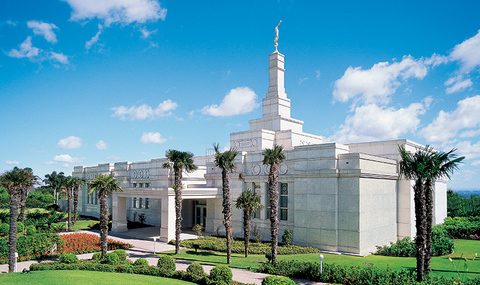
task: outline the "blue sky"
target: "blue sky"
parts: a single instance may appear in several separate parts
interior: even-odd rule
[[[226,147],[231,132],[249,130],[248,120],[262,117],[261,102],[268,89],[268,55],[274,51],[274,27],[282,20],[278,50],[286,56],[285,88],[292,102],[292,117],[305,121],[304,131],[325,137],[325,141],[352,142],[405,138],[443,150],[454,148],[467,158],[448,186],[454,189],[480,188],[480,99],[479,84],[480,50],[480,1],[224,1],[88,0],[50,0],[46,1],[4,0],[0,2],[0,103],[1,109],[0,172],[17,167],[30,167],[41,177],[55,170],[71,174],[74,165],[94,165],[100,163],[122,161],[142,161],[160,157],[169,149],[187,150],[201,156],[216,142]]]

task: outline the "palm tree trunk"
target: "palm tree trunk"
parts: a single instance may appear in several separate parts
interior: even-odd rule
[[[100,202],[100,228],[101,244],[101,248],[102,256],[105,256],[107,254],[108,246],[107,240],[108,238],[108,203],[107,194],[105,190],[101,189],[99,194]]]
[[[426,254],[425,255],[424,274],[429,274],[430,270],[429,266],[432,255],[432,236],[433,214],[433,183],[431,179],[427,179],[425,183],[425,194],[426,216],[426,224],[425,228],[426,232],[425,241],[425,250]]]
[[[175,234],[176,241],[175,246],[175,254],[179,254],[180,246],[180,245],[181,223],[183,219],[182,218],[182,169],[180,169],[175,171],[175,209],[176,213]]]
[[[414,188],[415,217],[416,219],[416,246],[417,252],[416,256],[417,262],[417,281],[422,282],[424,278],[425,261],[426,253],[425,249],[426,231],[426,219],[425,196],[425,192],[423,188],[423,184],[421,179],[417,179]]]
[[[75,225],[76,223],[78,207],[78,201],[79,187],[75,187],[74,189],[73,198],[73,214],[74,212],[73,219],[73,224]]]
[[[250,232],[251,224],[250,226],[251,219],[250,210],[245,208],[244,209],[244,237],[245,253],[245,257],[248,257],[249,246]]]
[[[9,272],[14,272],[15,266],[15,254],[17,246],[17,227],[18,209],[20,197],[20,194],[13,189],[10,193],[10,218],[9,241]]]
[[[67,231],[70,231],[71,223],[71,209],[72,197],[71,193],[72,189],[67,187],[66,189],[67,195],[67,203],[68,203],[67,207],[68,217],[68,222]]]
[[[228,170],[222,169],[223,194],[223,207],[224,221],[224,225],[226,230],[227,244],[227,264],[231,264],[231,243],[232,239],[231,220],[231,205],[230,180]]]
[[[28,192],[28,189],[23,189],[21,190],[20,199],[20,220],[23,225],[25,222],[25,216],[26,204],[26,200]]]
[[[277,263],[278,239],[278,230],[279,225],[278,216],[278,202],[279,198],[278,191],[278,166],[275,162],[270,165],[270,170],[268,180],[269,189],[270,209],[271,233],[272,258],[272,263]]]

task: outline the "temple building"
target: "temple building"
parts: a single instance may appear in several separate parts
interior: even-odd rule
[[[241,192],[249,188],[261,195],[265,209],[256,212],[251,225],[257,225],[264,240],[270,238],[270,226],[267,187],[269,167],[263,164],[263,150],[277,144],[283,146],[286,158],[279,168],[279,206],[280,236],[287,227],[293,230],[293,244],[316,247],[325,251],[364,255],[375,252],[377,245],[384,245],[403,237],[415,235],[415,220],[413,196],[413,182],[399,176],[399,160],[398,145],[404,145],[409,152],[424,146],[405,139],[346,144],[322,141],[322,137],[303,132],[303,121],[291,118],[290,102],[284,88],[285,56],[277,51],[269,55],[269,83],[268,92],[263,100],[263,118],[251,120],[249,130],[230,134],[230,145],[237,148],[236,170],[231,174],[231,198],[236,199]],[[72,176],[91,180],[96,175],[114,175],[125,192],[116,192],[111,197],[109,203],[113,221],[112,232],[127,232],[127,220],[138,221],[159,227],[159,235],[164,242],[175,238],[175,215],[173,180],[173,172],[162,167],[167,158],[157,158],[149,161],[108,163],[91,166],[75,166]],[[190,229],[196,224],[203,224],[206,232],[224,234],[222,207],[222,187],[221,170],[215,166],[213,154],[194,158],[198,169],[194,173],[183,173],[183,228]],[[434,199],[434,224],[442,223],[447,214],[446,205],[447,183],[443,180],[435,182]],[[87,195],[88,190],[86,186],[79,196],[79,210],[82,215],[98,216],[100,204],[95,195]],[[234,236],[243,237],[242,211],[234,208],[232,217]]]

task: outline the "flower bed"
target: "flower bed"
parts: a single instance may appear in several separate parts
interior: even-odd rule
[[[83,233],[78,233],[55,236],[51,236],[57,245],[57,251],[52,253],[53,243],[46,249],[42,252],[35,251],[39,248],[39,241],[44,241],[45,247],[51,243],[46,241],[49,240],[47,236],[43,237],[39,234],[32,238],[23,238],[21,235],[17,244],[17,248],[19,255],[18,261],[24,261],[57,257],[62,253],[72,253],[79,254],[97,252],[101,250],[100,243],[100,237],[93,234]],[[8,255],[7,236],[4,240],[0,240],[0,264],[4,264],[8,263]],[[132,247],[134,245],[110,239],[108,239],[108,250],[123,249],[127,249]],[[5,246],[1,246],[4,241]]]

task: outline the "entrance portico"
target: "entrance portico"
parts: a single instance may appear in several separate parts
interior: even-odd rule
[[[133,199],[141,199],[138,197],[149,198],[153,207],[157,207],[153,213],[158,213],[157,217],[148,217],[152,221],[160,221],[160,240],[164,241],[168,241],[175,238],[175,194],[173,188],[129,188],[124,188],[124,192],[116,192],[112,194],[112,232],[117,232],[119,233],[128,231],[127,226],[127,218],[128,198]],[[184,213],[191,216],[192,223],[198,223],[198,220],[205,225],[208,219],[213,220],[213,213],[207,213],[206,211],[208,200],[222,199],[222,193],[221,189],[215,188],[187,188],[182,190],[182,197],[184,201],[183,206],[182,217]],[[185,207],[186,203],[195,207],[191,209]],[[154,222],[157,226],[159,222]]]

